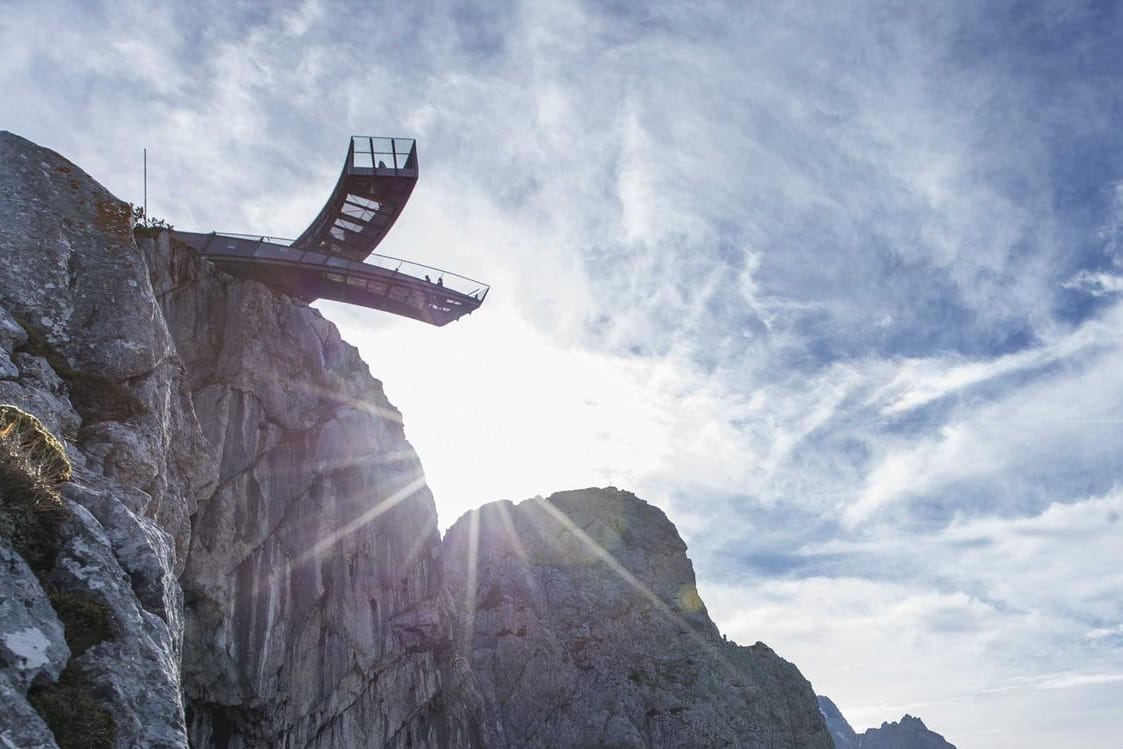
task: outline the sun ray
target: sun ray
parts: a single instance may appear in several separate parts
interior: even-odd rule
[[[531,593],[537,596],[540,592],[540,587],[530,570],[531,565],[529,555],[519,536],[512,517],[507,503],[501,502],[496,505],[504,533],[519,559],[522,575]]]
[[[431,538],[432,533],[437,529],[437,517],[435,512],[431,509],[427,515],[424,522],[418,530],[415,537],[406,553],[402,565],[405,569],[411,567],[424,546]]]
[[[472,640],[474,636],[474,622],[476,611],[478,551],[479,531],[479,508],[473,508],[469,514],[469,526],[467,576],[463,609],[466,613],[464,625],[464,638],[461,645],[463,653],[470,658]]]
[[[562,527],[570,532],[627,584],[638,592],[654,606],[658,612],[684,632],[688,634],[732,676],[743,676],[743,671],[735,667],[713,642],[708,639],[692,624],[686,620],[628,570],[583,529],[576,524],[561,510],[545,499],[539,497],[532,500]]]
[[[293,566],[297,566],[315,557],[321,556],[324,551],[338,543],[340,539],[353,533],[412,496],[426,485],[424,477],[420,476],[415,478],[380,502],[371,507],[359,516],[331,533],[326,537],[318,542],[310,549],[300,556]]]

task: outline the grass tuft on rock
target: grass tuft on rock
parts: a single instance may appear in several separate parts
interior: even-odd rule
[[[0,404],[0,440],[10,443],[15,450],[27,458],[28,467],[47,483],[52,485],[71,479],[71,466],[63,444],[47,430],[36,417],[12,405]]]
[[[94,695],[94,686],[89,676],[72,662],[63,672],[56,684],[43,687],[33,687],[28,693],[28,701],[40,714],[51,730],[60,749],[113,749],[116,737],[116,727],[112,714],[97,701]]]
[[[71,658],[79,656],[91,647],[104,641],[112,635],[111,614],[107,606],[101,601],[84,592],[49,591],[48,595],[50,602],[64,627],[67,644],[71,651]]]
[[[96,698],[94,685],[88,674],[75,664],[75,658],[112,635],[112,614],[107,605],[85,591],[57,591],[49,580],[71,514],[54,487],[71,476],[71,468],[63,446],[34,416],[10,405],[0,405],[0,532],[36,574],[47,593],[50,602],[64,627],[65,638],[71,651],[71,659],[57,683],[33,687],[28,694],[28,699],[50,728],[60,749],[108,749],[115,744],[116,730],[112,715]]]
[[[15,549],[36,572],[42,573],[50,568],[57,554],[60,526],[70,516],[54,487],[56,483],[70,478],[70,466],[61,443],[50,434],[35,417],[13,406],[0,406],[0,534],[9,539]]]

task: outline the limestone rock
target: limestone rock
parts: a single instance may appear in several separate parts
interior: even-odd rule
[[[317,312],[254,283],[228,277],[164,237],[144,245],[160,304],[186,368],[196,412],[219,461],[218,489],[196,512],[187,567],[181,579],[187,600],[183,687],[189,699],[192,741],[198,745],[331,747],[354,746],[471,746],[469,719],[451,700],[453,676],[440,659],[448,644],[450,603],[443,591],[435,508],[417,457],[404,435],[401,418],[357,354]]]
[[[33,683],[53,683],[57,680],[71,654],[64,640],[63,627],[31,569],[4,538],[0,536],[0,674],[13,689],[19,689],[24,695]],[[0,706],[0,718],[5,714]]]
[[[859,737],[858,749],[955,749],[954,745],[946,741],[941,735],[929,730],[921,719],[906,714],[899,722],[883,722],[879,728],[869,729]]]
[[[67,524],[66,537],[49,579],[56,591],[86,594],[108,613],[108,636],[73,659],[103,696],[104,703],[113,707],[118,746],[139,746],[167,749],[186,747],[183,709],[179,692],[179,673],[176,620],[167,621],[158,614],[144,608],[133,591],[131,578],[118,562],[114,545],[97,519],[82,505],[68,501],[72,520]]]
[[[81,652],[71,652],[46,675],[57,678],[58,666],[83,670],[90,680],[89,696],[114,718],[119,746],[187,747],[179,673],[181,631],[174,541],[186,542],[197,489],[213,480],[213,460],[192,415],[182,412],[188,392],[182,385],[167,331],[147,281],[147,270],[131,236],[127,207],[60,156],[9,133],[0,134],[0,348],[17,372],[0,377],[0,399],[30,412],[64,442],[74,467],[73,484],[64,487],[68,510],[49,554],[45,552],[36,575],[53,591],[49,597],[42,586],[23,585],[8,602],[32,612],[54,609],[62,603],[107,613],[103,629],[78,618],[66,633],[67,642],[82,641]],[[13,747],[53,745],[49,731],[26,700],[28,685],[9,676],[4,683],[4,714],[23,716],[5,725],[5,737]],[[41,679],[34,686],[49,689],[51,679]]]
[[[488,747],[727,747],[829,749],[831,742],[809,686],[796,669],[762,644],[742,648],[721,638],[697,593],[692,566],[677,531],[661,511],[626,492],[610,488],[557,493],[546,499],[492,503],[459,519],[445,537],[444,575],[458,608],[457,652],[473,669],[487,708]]]
[[[231,278],[165,235],[134,243],[128,208],[62,156],[0,131],[0,400],[31,412],[64,443],[73,465],[72,481],[58,488],[67,508],[53,545],[33,566],[0,537],[0,745],[22,749],[56,744],[27,695],[78,674],[90,704],[114,718],[117,747],[376,747],[389,749],[720,746],[779,749],[828,749],[830,740],[808,685],[794,667],[761,644],[743,648],[722,639],[699,598],[684,544],[664,514],[624,491],[588,489],[516,505],[495,503],[459,521],[441,545],[433,501],[400,417],[355,351],[317,311],[253,282]],[[96,625],[67,626],[66,599],[89,608]]]
[[[74,165],[57,154],[7,132],[0,132],[0,255],[5,261],[0,287],[0,304],[26,335],[38,339],[53,352],[29,351],[47,362],[64,381],[70,401],[82,418],[81,451],[93,462],[92,471],[148,494],[152,506],[144,509],[180,546],[178,560],[184,560],[189,529],[188,516],[214,479],[209,450],[190,411],[189,399],[168,331],[150,286],[148,269],[132,237],[131,209]],[[54,429],[51,411],[65,412],[58,404],[44,402],[36,414]],[[57,424],[64,437],[77,438],[72,422]],[[53,388],[38,386],[44,400]],[[10,392],[0,389],[0,397],[10,397]]]
[[[825,719],[836,749],[956,749],[939,734],[929,730],[920,719],[906,714],[899,722],[883,722],[879,728],[868,729],[862,734],[857,734],[852,728],[836,705],[828,697],[818,696],[818,702]]]
[[[65,664],[82,670],[117,723],[119,746],[186,746],[189,730],[194,745],[323,747],[362,745],[427,747],[472,746],[479,698],[467,671],[455,668],[448,655],[450,602],[441,585],[436,510],[397,413],[355,352],[317,312],[255,284],[232,279],[164,238],[136,246],[127,207],[64,158],[9,133],[0,133],[0,399],[30,411],[65,442],[76,471],[63,491],[73,516],[61,538],[50,584],[111,610],[109,631],[73,657],[48,649],[51,677]],[[41,589],[14,575],[12,604],[49,617],[50,606]],[[26,665],[4,673],[4,693],[16,695],[10,715],[35,714],[23,699],[30,672]],[[31,746],[43,736],[34,720],[15,746]]]
[[[857,749],[859,740],[857,735],[834,702],[824,696],[817,696],[818,703],[834,743],[835,749]]]
[[[26,700],[26,692],[10,682],[6,674],[0,674],[0,747],[22,749],[59,749],[53,734],[40,715]]]

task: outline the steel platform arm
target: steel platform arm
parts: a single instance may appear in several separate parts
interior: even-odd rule
[[[490,289],[486,284],[434,267],[372,253],[400,215],[416,184],[418,173],[417,145],[413,139],[353,136],[343,168],[329,198],[312,223],[294,240],[251,235],[173,231],[171,237],[195,250],[229,273],[261,282],[281,292],[308,301],[323,298],[378,309],[436,325],[444,325],[479,308]]]

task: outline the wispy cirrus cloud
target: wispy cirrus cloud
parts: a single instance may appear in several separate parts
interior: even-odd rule
[[[424,3],[379,7],[321,0],[254,6],[213,1],[184,5],[14,2],[0,16],[3,126],[62,151],[126,199],[140,199],[139,148],[149,147],[151,211],[182,227],[295,235],[321,205],[352,132],[417,136],[424,176],[383,250],[491,280],[495,289],[478,315],[441,331],[324,303],[404,412],[446,525],[472,505],[578,485],[617,483],[661,503],[684,531],[720,623],[735,636],[772,642],[861,719],[879,723],[904,704],[956,704],[1009,680],[1120,673],[1105,561],[1118,558],[1095,519],[1110,516],[1123,469],[1118,453],[1123,367],[1118,286],[1123,152],[1118,122],[1123,17],[1103,3],[793,3],[747,7],[724,3],[654,8],[599,2]],[[927,722],[964,745],[1026,747],[1099,740],[1061,724],[1035,734],[1014,730],[1047,714],[1058,691],[1083,697],[1063,704],[1068,725],[1117,733],[1116,711],[1096,710],[1090,684],[1066,690],[1011,690],[985,703],[992,713],[936,711]]]

